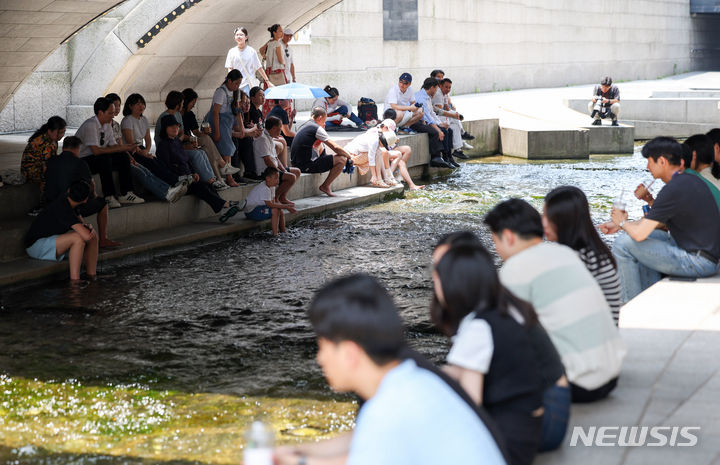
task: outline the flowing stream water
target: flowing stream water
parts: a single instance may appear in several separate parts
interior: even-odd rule
[[[356,405],[352,396],[330,392],[314,360],[315,338],[304,312],[315,290],[332,277],[363,271],[378,277],[392,294],[404,320],[411,345],[438,363],[444,358],[449,342],[432,328],[427,309],[431,291],[429,263],[433,243],[444,233],[465,229],[475,230],[492,251],[492,242],[482,223],[483,214],[503,198],[522,197],[541,209],[544,195],[557,185],[572,184],[586,191],[595,223],[608,219],[613,197],[624,191],[631,218],[641,215],[641,203],[631,196],[636,184],[651,178],[637,149],[631,156],[596,156],[585,162],[533,162],[497,157],[467,162],[456,172],[400,199],[366,207],[339,211],[291,225],[288,233],[277,238],[261,233],[213,245],[177,251],[141,265],[112,268],[111,275],[79,291],[59,282],[3,294],[0,308],[0,462],[20,464],[240,463],[244,430],[252,419],[262,418],[274,428],[279,442],[324,438],[352,428]]]

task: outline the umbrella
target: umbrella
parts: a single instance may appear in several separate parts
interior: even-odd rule
[[[287,84],[265,89],[265,97],[268,99],[312,99],[322,97],[329,97],[329,94],[320,88],[297,83],[291,83]]]

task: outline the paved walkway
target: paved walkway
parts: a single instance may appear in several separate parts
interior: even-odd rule
[[[540,456],[536,462],[540,465],[559,464],[607,465],[676,464],[720,465],[720,358],[717,353],[720,346],[720,276],[692,283],[664,280],[647,290],[623,308],[621,316],[621,334],[628,348],[628,352],[618,386],[608,399],[594,404],[572,406],[571,426],[665,426],[671,427],[699,426],[698,443],[695,447],[585,447],[580,441],[577,447],[569,447],[572,427],[561,450]]]

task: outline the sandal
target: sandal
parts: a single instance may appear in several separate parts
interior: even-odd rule
[[[387,185],[384,181],[380,180],[374,180],[372,181],[371,182],[372,186],[382,188],[388,188],[391,187]]]

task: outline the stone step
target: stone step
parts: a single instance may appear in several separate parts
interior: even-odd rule
[[[588,150],[590,154],[632,154],[634,150],[634,144],[636,129],[633,125],[621,124],[618,126],[611,126],[609,121],[605,120],[601,126],[584,126],[583,128],[589,130]]]
[[[502,155],[524,158],[530,160],[561,159],[589,159],[589,130],[580,128],[557,129],[545,127],[533,127],[529,125],[525,127],[500,127],[501,151]]]

